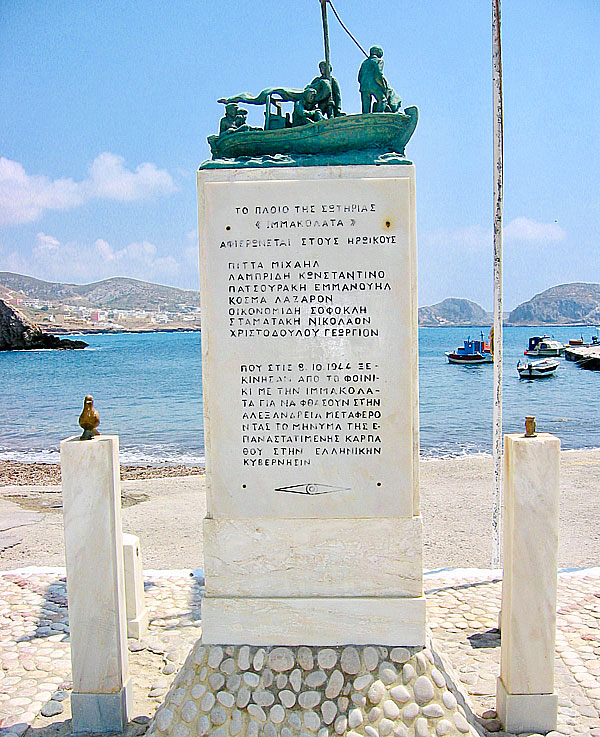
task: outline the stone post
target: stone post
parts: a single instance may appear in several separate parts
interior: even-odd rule
[[[127,621],[127,636],[140,640],[148,629],[148,612],[145,604],[142,560],[141,556],[139,538],[135,535],[123,533],[123,552]]]
[[[73,685],[71,700],[74,733],[97,732],[122,732],[125,726],[132,701],[131,684],[128,671],[127,633],[121,521],[118,437],[105,435],[82,441],[77,436],[61,441],[62,486]]]
[[[549,434],[541,433],[532,437],[515,434],[505,436],[504,566],[501,620],[501,670],[497,688],[497,710],[505,731],[518,733],[526,731],[546,732],[557,728],[557,696],[554,692],[554,659],[556,618],[560,440]]]

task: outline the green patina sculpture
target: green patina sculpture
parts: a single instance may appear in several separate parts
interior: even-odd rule
[[[304,90],[300,99],[295,102],[293,110],[292,126],[301,126],[317,122],[324,119],[323,113],[317,103],[317,92],[313,87],[309,86]]]
[[[383,74],[384,63],[383,60],[383,50],[378,46],[373,46],[370,50],[370,54],[368,58],[363,61],[359,70],[358,78],[361,97],[362,109],[362,113],[379,112],[384,112],[385,100],[387,96],[387,82]],[[372,98],[376,98],[372,109]]]
[[[320,76],[316,77],[311,81],[310,86],[316,90],[317,94],[317,104],[322,113],[329,118],[338,116],[343,114],[341,108],[341,93],[338,81],[331,75],[332,68],[325,60],[319,63]]]
[[[309,157],[317,157],[319,164],[327,163],[327,157],[335,156],[336,163],[384,163],[378,160],[381,155],[392,155],[392,163],[405,163],[404,150],[417,124],[418,112],[416,106],[401,110],[401,99],[388,83],[383,73],[383,50],[378,46],[372,46],[368,57],[361,64],[358,77],[361,100],[362,114],[345,114],[341,109],[341,92],[337,80],[331,76],[331,66],[327,60],[319,63],[320,75],[312,80],[305,88],[267,87],[255,95],[245,92],[217,101],[226,105],[224,117],[220,120],[219,135],[208,137],[215,167],[230,166],[229,160],[252,159],[252,163],[241,162],[253,166],[288,165],[278,158],[277,163],[260,161],[261,157],[291,157],[294,165],[316,165]],[[237,105],[242,102],[253,105],[264,105],[264,128],[250,127],[246,121],[247,111]],[[283,103],[293,103],[292,113],[283,111]]]
[[[384,65],[382,48],[374,45],[370,50],[369,57],[363,61],[359,70],[358,78],[361,97],[362,113],[379,112],[398,112],[401,106],[401,99],[389,85],[383,73]],[[372,98],[376,99],[372,107]]]

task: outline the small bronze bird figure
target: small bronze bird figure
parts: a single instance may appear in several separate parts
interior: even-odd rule
[[[84,397],[84,405],[83,410],[79,418],[79,425],[83,428],[83,432],[79,440],[86,440],[91,439],[95,436],[99,435],[99,433],[96,429],[100,422],[98,413],[93,405],[93,398],[90,394]]]

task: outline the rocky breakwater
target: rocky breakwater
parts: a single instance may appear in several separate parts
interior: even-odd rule
[[[64,349],[84,349],[88,344],[80,340],[61,339],[43,332],[41,328],[15,309],[0,300],[0,350]]]

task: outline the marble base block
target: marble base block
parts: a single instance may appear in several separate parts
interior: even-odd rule
[[[497,713],[505,731],[517,734],[531,731],[544,733],[557,729],[558,694],[511,694],[507,692],[502,680],[498,677],[497,684]]]
[[[123,541],[123,551],[127,620],[127,634],[129,638],[140,639],[148,629],[148,612],[145,604],[142,563],[139,540],[137,536],[123,533],[122,537]]]
[[[520,731],[540,729],[535,704],[539,703],[544,725],[552,722],[548,714],[556,700],[554,694],[554,662],[556,619],[560,441],[552,435],[541,433],[531,439],[515,434],[505,436],[504,527],[504,569],[502,595],[501,626],[502,637],[500,679],[498,683],[498,703],[504,705],[507,720],[512,714],[523,715]],[[506,730],[511,725],[502,720]]]
[[[405,646],[425,646],[425,597],[390,598],[376,597],[314,598],[230,598],[205,596],[202,603],[203,642],[209,644],[226,642],[236,644],[268,645],[275,643],[282,645],[311,645],[316,646],[339,645],[351,642],[360,645],[375,642],[398,642]]]
[[[115,715],[114,724],[126,718],[128,701],[126,695],[128,679],[127,625],[125,595],[118,446],[118,436],[99,436],[85,442],[74,436],[61,442],[62,489],[73,686],[72,713],[78,732],[115,731],[106,721],[99,727],[99,714]]]
[[[241,597],[378,597],[405,597],[422,596],[422,518],[332,519],[205,519],[203,527],[206,596]]]
[[[71,699],[73,734],[123,732],[128,722],[128,715],[131,711],[133,704],[133,699],[131,679],[116,693],[84,693],[72,692]]]

